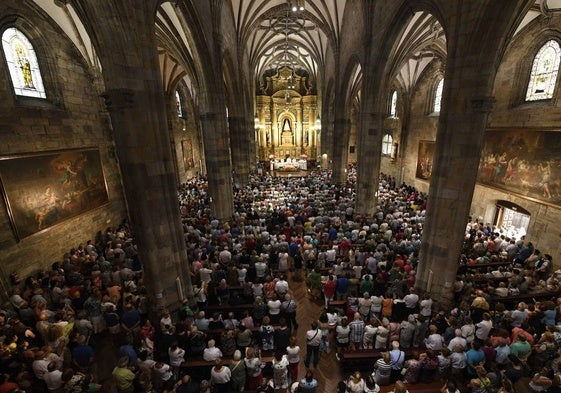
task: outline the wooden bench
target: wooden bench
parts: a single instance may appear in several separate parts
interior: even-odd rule
[[[185,370],[192,378],[199,380],[205,379],[209,379],[210,377],[211,370],[215,363],[206,361],[201,357],[192,357],[187,359],[181,364],[181,368]],[[270,366],[274,356],[272,352],[263,352],[261,355],[261,360],[267,364],[267,366],[264,370],[269,368],[267,376],[270,372]],[[232,359],[231,357],[222,357],[222,364],[227,365]]]
[[[207,306],[205,312],[207,317],[211,317],[214,313],[218,313],[226,315],[230,312],[234,312],[236,314],[241,314],[245,311],[249,311],[253,309],[253,304],[240,304],[236,305],[211,305]]]
[[[511,265],[513,263],[510,261],[502,261],[498,262],[482,263],[470,264],[466,264],[461,266],[461,267],[465,267],[469,269],[476,269],[487,268],[492,267],[490,268],[505,266]]]
[[[388,350],[366,349],[360,349],[349,352],[344,352],[341,354],[340,361],[342,370],[349,372],[360,370],[372,370],[376,361],[382,357],[382,353]],[[405,359],[411,358],[415,352],[422,352],[426,349],[416,348],[410,348],[408,349],[402,349],[405,354]],[[438,353],[440,351],[434,351]]]
[[[329,302],[329,306],[332,307],[337,308],[341,308],[345,309],[347,304],[347,301],[345,300],[334,300]]]
[[[561,295],[561,289],[556,291],[548,291],[530,292],[522,294],[516,295],[506,296],[500,297],[502,296],[493,296],[493,302],[500,302],[504,304],[511,304],[526,300],[530,300],[539,299],[546,300],[555,298]]]

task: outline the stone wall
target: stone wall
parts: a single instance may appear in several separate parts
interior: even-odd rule
[[[101,86],[101,81],[95,77],[95,71],[87,69],[76,48],[47,20],[33,10],[21,6],[20,2],[15,0],[0,3],[0,14],[6,14],[8,8],[18,2],[19,15],[28,20],[33,20],[33,28],[40,32],[41,42],[31,39],[32,44],[37,45],[39,62],[46,86],[58,86],[58,91],[46,90],[47,100],[31,100],[17,98],[13,92],[3,53],[0,57],[0,95],[2,102],[0,113],[0,156],[5,158],[18,153],[42,152],[87,147],[99,147],[109,199],[108,204],[17,241],[10,224],[10,220],[4,200],[0,206],[0,277],[5,284],[9,275],[16,271],[22,278],[60,260],[63,254],[72,247],[95,237],[95,231],[118,225],[126,215],[126,207],[123,198],[119,168],[113,142],[111,126],[96,86]],[[48,97],[56,97],[54,101]]]
[[[523,72],[529,68],[523,62],[534,56],[539,47],[555,35],[550,32],[552,28],[561,29],[561,17],[555,16],[546,21],[537,20],[512,40],[506,52],[497,73],[493,95],[496,100],[489,116],[488,124],[489,128],[526,129],[530,132],[536,129],[560,128],[561,108],[557,100],[538,103],[524,103],[521,98],[526,92],[528,76]],[[532,213],[526,239],[533,242],[541,250],[554,256],[554,261],[559,262],[558,257],[561,253],[561,229],[558,224],[561,220],[561,208],[525,198],[482,185],[476,185],[471,207],[472,216],[481,217],[487,222],[492,222],[496,213],[496,204],[498,200],[507,200],[522,207]],[[431,93],[431,72],[427,72],[425,78],[418,84],[412,99],[411,116],[407,149],[403,153],[403,181],[424,192],[428,192],[430,182],[415,178],[419,142],[423,140],[435,141],[438,122],[438,116],[427,114],[427,100]],[[388,162],[382,160],[381,172],[389,172]]]
[[[561,107],[557,98],[549,101],[530,103],[524,103],[523,99],[526,92],[529,70],[533,57],[539,48],[548,40],[555,37],[559,40],[559,30],[561,30],[561,16],[555,15],[547,19],[538,18],[530,24],[512,40],[504,56],[496,77],[493,94],[496,100],[489,118],[488,124],[490,128],[519,129],[527,129],[529,133],[536,129],[551,128],[560,130]],[[492,188],[477,185],[472,204],[472,212],[474,216],[482,216],[487,221],[491,222],[494,217],[496,209],[495,205],[498,200],[508,200],[522,207],[530,212],[531,216],[528,231],[527,240],[532,241],[542,252],[546,252],[554,256],[554,263],[559,266],[559,256],[561,252],[561,229],[559,224],[561,220],[561,207],[549,205],[508,193],[498,191]],[[559,80],[556,88],[559,92]]]
[[[419,142],[424,141],[435,141],[438,122],[438,115],[430,113],[427,108],[427,101],[432,93],[432,77],[431,73],[426,73],[425,78],[420,81],[416,87],[415,92],[412,94],[409,127],[409,137],[405,151],[401,151],[403,167],[402,181],[413,186],[422,192],[428,192],[429,186],[429,181],[416,178],[416,170],[419,146]]]

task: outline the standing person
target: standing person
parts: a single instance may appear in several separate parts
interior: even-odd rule
[[[307,331],[306,335],[307,347],[307,351],[305,361],[305,365],[308,370],[310,367],[310,363],[313,362],[313,367],[317,368],[319,361],[319,349],[321,342],[322,338],[322,334],[316,321],[311,324],[311,329]]]
[[[365,382],[361,375],[359,371],[357,371],[351,375],[348,380],[347,385],[347,391],[350,393],[363,393],[365,388]]]
[[[323,289],[325,305],[326,310],[329,306],[329,302],[332,301],[335,295],[336,286],[336,282],[334,279],[333,275],[329,275],[327,282],[324,284]]]
[[[346,317],[343,317],[340,324],[336,327],[335,332],[335,336],[337,351],[336,356],[337,360],[340,360],[340,356],[341,352],[347,350],[349,346],[349,342],[350,328]]]
[[[365,324],[361,317],[361,315],[358,311],[354,315],[354,320],[349,323],[350,333],[349,338],[351,350],[355,351],[354,350],[362,348],[362,344],[365,326]]]
[[[254,349],[251,347],[246,348],[246,356],[244,360],[245,367],[247,371],[248,386],[248,390],[256,390],[260,385],[263,379],[262,370],[265,365],[261,360],[260,352],[256,358]]]
[[[291,331],[298,330],[298,324],[296,320],[297,303],[290,294],[286,294],[283,301],[281,305],[281,311],[284,316],[285,320],[286,320],[287,326]]]
[[[300,359],[300,348],[297,344],[296,336],[292,336],[290,339],[290,345],[286,349],[287,354],[287,358],[289,362],[289,371],[292,382],[298,381],[298,367]]]
[[[391,378],[393,382],[401,379],[401,372],[405,359],[405,352],[399,349],[399,341],[392,341],[391,345],[392,349],[390,352],[390,358],[392,365]]]
[[[131,367],[129,365],[129,358],[126,356],[120,358],[117,365],[114,369],[112,373],[113,380],[116,386],[118,393],[134,393],[134,387],[133,383],[135,378],[135,374],[131,371]]]
[[[305,377],[300,382],[300,393],[315,393],[317,392],[318,384],[317,380],[313,377],[313,375],[312,371],[308,370]]]
[[[390,356],[390,352],[383,352],[382,357],[378,359],[374,366],[375,368],[374,377],[377,384],[382,386],[390,384],[391,376],[392,365]]]
[[[233,355],[233,359],[228,366],[230,370],[231,374],[230,384],[233,392],[242,392],[245,390],[246,378],[246,371],[244,362],[240,351],[236,350]]]
[[[219,393],[229,393],[230,391],[231,370],[227,367],[223,366],[221,359],[216,359],[215,364],[211,371],[211,376],[210,380],[215,389],[214,392]]]
[[[280,351],[276,351],[274,358],[272,362],[273,374],[273,382],[275,393],[286,393],[289,384],[288,377],[288,370],[289,362],[286,355],[285,355]]]

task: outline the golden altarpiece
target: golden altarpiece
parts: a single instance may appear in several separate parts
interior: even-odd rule
[[[287,65],[277,70],[270,70],[263,75],[256,98],[256,139],[258,146],[259,161],[282,160],[298,160],[315,161],[317,157],[320,127],[319,123],[319,111],[315,87],[311,82],[309,77],[301,70],[296,71]]]

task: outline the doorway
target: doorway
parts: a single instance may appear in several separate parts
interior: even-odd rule
[[[530,213],[520,206],[509,201],[499,200],[496,204],[496,210],[494,223],[496,227],[500,229],[502,234],[512,239],[513,238],[517,240],[526,235],[529,226],[530,218]]]

